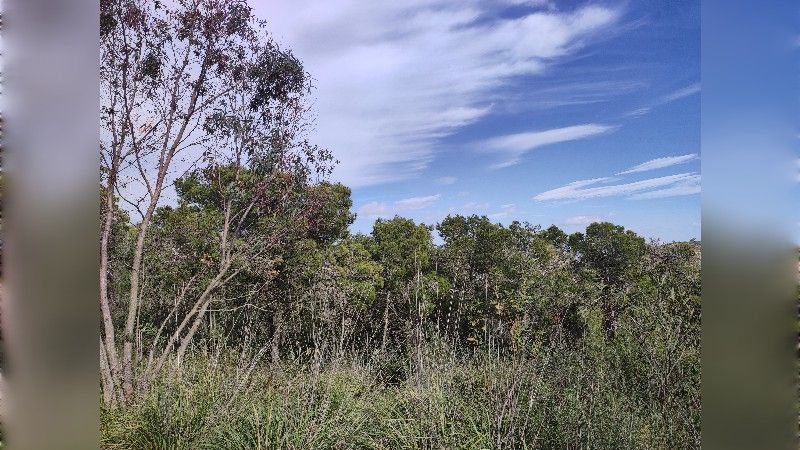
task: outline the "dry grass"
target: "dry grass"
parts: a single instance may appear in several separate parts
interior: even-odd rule
[[[259,365],[242,385],[243,372],[231,361],[198,357],[189,363],[178,380],[162,380],[142,401],[124,410],[103,410],[103,448],[150,449],[512,449],[563,448],[570,449],[699,448],[699,410],[690,395],[682,398],[685,386],[665,396],[652,394],[647,386],[630,386],[630,378],[612,358],[589,358],[584,350],[565,350],[518,360],[480,354],[461,358],[440,349],[429,349],[420,361],[412,362],[399,357],[348,358],[316,364]]]

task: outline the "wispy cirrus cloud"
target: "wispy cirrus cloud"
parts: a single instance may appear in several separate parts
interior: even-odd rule
[[[401,200],[395,203],[395,207],[400,211],[422,209],[430,206],[438,200],[442,196],[439,194],[421,197],[414,197]]]
[[[796,180],[796,182],[800,183],[800,158],[799,158],[795,160]]]
[[[450,206],[445,212],[449,215],[453,215],[458,214],[463,215],[482,214],[486,214],[490,207],[490,204],[486,202],[469,201],[461,205],[454,206]]]
[[[490,213],[488,217],[493,220],[499,220],[513,218],[518,214],[518,210],[515,204],[506,204],[500,206],[500,211],[491,214]]]
[[[627,116],[632,117],[642,116],[649,113],[653,109],[667,104],[696,94],[701,92],[701,87],[700,83],[695,83],[672,92],[659,98],[651,104],[634,110],[625,115]]]
[[[666,95],[660,99],[659,105],[669,103],[698,93],[701,91],[701,87],[700,83],[696,83],[677,90],[671,93]]]
[[[575,200],[582,200],[607,197],[622,196],[631,199],[645,199],[660,198],[695,194],[700,192],[700,175],[693,173],[682,173],[678,174],[619,184],[609,184],[616,179],[609,177],[575,181],[564,186],[537,194],[534,199],[540,201]]]
[[[701,179],[699,174],[678,182],[666,188],[643,192],[632,195],[628,198],[635,200],[651,199],[671,197],[699,194],[701,191]]]
[[[454,184],[458,180],[456,177],[450,176],[446,176],[435,179],[435,183],[444,186],[446,185],[450,185]]]
[[[340,162],[334,177],[355,187],[385,183],[410,178],[422,172],[434,158],[439,140],[489,114],[493,104],[508,99],[503,89],[514,77],[537,75],[606,36],[602,33],[619,23],[623,11],[616,7],[590,4],[576,8],[558,9],[553,2],[538,0],[414,0],[395,2],[366,2],[354,0],[277,0],[256,5],[260,16],[270,18],[270,27],[277,39],[292,48],[315,78],[317,126],[313,139],[332,150]],[[497,15],[497,5],[522,4],[527,10],[521,15]]]
[[[441,197],[440,193],[435,195],[415,197],[408,198],[396,201],[392,203],[386,202],[378,202],[376,201],[365,204],[358,209],[358,214],[367,217],[379,217],[392,216],[403,212],[424,209],[434,205]]]
[[[588,73],[582,72],[578,75],[562,74],[559,78],[547,80],[542,87],[519,92],[515,98],[504,103],[505,111],[515,112],[530,110],[552,110],[556,108],[572,106],[584,106],[609,102],[618,97],[628,95],[647,88],[647,84],[640,80],[630,79],[603,79],[608,75],[602,71],[602,68],[594,68],[594,73]]]
[[[507,3],[516,5],[539,6],[551,6],[551,0],[502,0]]]
[[[575,226],[585,226],[595,222],[603,222],[605,219],[603,217],[590,215],[580,215],[567,218],[563,222],[564,225]]]
[[[617,173],[617,175],[621,175],[642,172],[664,168],[693,161],[700,157],[696,154],[687,154],[685,155],[671,156],[652,159],[632,167],[624,171]]]
[[[494,164],[489,168],[498,169],[516,165],[524,154],[538,147],[582,139],[602,134],[614,129],[614,126],[599,124],[582,124],[578,125],[546,130],[520,133],[497,137],[487,140],[480,144],[479,151],[497,153],[501,154],[506,158],[502,161]]]

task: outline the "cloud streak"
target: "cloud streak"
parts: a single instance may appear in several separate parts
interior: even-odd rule
[[[689,162],[698,159],[698,154],[686,154],[688,155],[670,156],[653,159],[637,165],[619,173],[616,175],[621,175],[642,172],[654,170],[668,167]]]
[[[505,101],[502,88],[509,85],[513,77],[537,75],[599,39],[602,33],[619,22],[621,10],[606,6],[590,5],[561,11],[542,1],[513,2],[528,4],[529,12],[519,17],[502,16],[491,12],[499,1],[473,0],[410,0],[399,2],[365,2],[354,0],[277,0],[257,5],[259,16],[270,18],[270,27],[279,41],[288,45],[304,62],[308,71],[315,77],[317,128],[311,138],[332,150],[341,163],[334,174],[336,178],[355,187],[398,181],[419,175],[435,157],[438,140],[490,114],[493,103]]]
[[[564,225],[575,226],[585,226],[595,222],[602,222],[606,220],[601,217],[597,216],[580,215],[567,218],[563,222]]]
[[[445,186],[446,185],[451,185],[457,182],[457,178],[452,176],[445,176],[443,177],[438,178],[435,180],[436,184],[437,184]]]
[[[650,105],[636,109],[625,115],[628,117],[639,117],[648,114],[653,109],[684,98],[694,95],[701,92],[701,87],[700,83],[696,83],[677,90],[660,98]]]
[[[489,218],[493,220],[497,220],[513,218],[518,214],[518,210],[515,204],[506,204],[501,206],[501,210],[492,214],[489,214]]]
[[[701,87],[700,83],[696,83],[681,89],[679,89],[663,97],[658,103],[660,105],[669,103],[698,93],[701,91]]]
[[[696,175],[685,180],[680,181],[669,187],[662,189],[655,190],[647,192],[638,193],[631,196],[628,198],[635,200],[654,199],[699,194],[701,191],[701,182],[700,175]]]
[[[538,201],[581,200],[609,197],[622,196],[632,199],[651,199],[695,194],[700,192],[700,175],[693,173],[684,173],[620,184],[609,184],[614,178],[600,178],[576,181],[561,187],[540,193],[533,198]]]
[[[359,207],[358,214],[367,217],[381,217],[392,216],[403,212],[417,210],[425,209],[435,204],[441,197],[440,193],[435,195],[408,198],[396,201],[392,204],[385,202],[371,202]]]
[[[538,147],[582,139],[602,134],[612,130],[613,126],[598,124],[583,124],[547,130],[521,133],[497,137],[484,141],[478,151],[500,153],[506,155],[507,159],[490,167],[494,169],[504,168],[518,163],[524,154]]]

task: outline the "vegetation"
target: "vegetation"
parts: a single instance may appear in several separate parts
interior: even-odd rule
[[[699,448],[700,408],[700,246],[696,242],[663,244],[649,241],[611,223],[595,223],[575,235],[518,222],[504,226],[478,216],[451,216],[432,227],[399,217],[377,220],[370,235],[353,235],[350,189],[327,180],[334,162],[330,153],[306,140],[309,77],[293,54],[274,44],[244,2],[232,0],[157,2],[106,0],[102,4],[103,77],[101,287],[102,336],[100,340],[103,448],[431,449],[530,448]],[[175,169],[183,172],[174,182],[176,199],[162,199]],[[175,167],[179,154],[198,156],[189,169]]]

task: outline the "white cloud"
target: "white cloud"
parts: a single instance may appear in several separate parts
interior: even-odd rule
[[[619,178],[605,177],[574,181],[564,186],[537,194],[534,199],[540,201],[579,200],[608,197],[623,196],[634,200],[662,198],[697,194],[701,192],[701,176],[696,173],[682,173],[677,174],[625,183],[612,184]],[[688,154],[653,159],[639,164],[615,175],[624,175],[649,171],[685,163],[697,159],[698,154]]]
[[[379,202],[375,201],[367,203],[361,206],[358,211],[359,215],[367,217],[383,217],[392,216],[407,211],[424,209],[429,207],[436,203],[441,198],[440,194],[409,198],[396,201],[392,204],[385,202]]]
[[[450,176],[445,176],[436,179],[435,182],[440,185],[451,185],[455,183],[456,183],[457,179],[456,177]]]
[[[698,93],[701,91],[701,86],[699,82],[681,89],[679,89],[663,97],[659,103],[660,104],[664,104],[684,98]]]
[[[441,197],[439,193],[435,195],[420,197],[414,197],[402,200],[395,203],[395,208],[400,211],[413,210],[423,209],[430,206],[434,203]]]
[[[371,217],[382,216],[388,214],[389,208],[386,203],[382,202],[371,202],[364,205],[359,208],[358,213],[360,215]]]
[[[616,174],[620,175],[641,172],[664,168],[688,162],[699,158],[697,154],[688,154],[684,155],[663,157],[650,160],[635,166],[622,172]]]
[[[638,108],[626,114],[627,117],[639,117],[647,114],[655,108],[690,96],[701,92],[701,87],[700,83],[695,83],[658,98],[658,99],[648,106]]]
[[[679,174],[621,184],[611,184],[599,186],[594,185],[611,182],[612,178],[602,178],[576,181],[561,187],[538,194],[533,199],[540,201],[569,200],[583,200],[593,198],[624,196],[633,199],[658,198],[699,193],[700,175],[692,173]]]
[[[548,6],[552,3],[548,0],[503,0],[507,3],[516,5],[539,6]]]
[[[628,198],[635,200],[672,197],[699,194],[701,191],[701,182],[700,177],[698,174],[697,176],[681,181],[670,187],[632,195]]]
[[[506,154],[507,160],[492,165],[491,168],[496,169],[504,168],[518,163],[522,155],[531,150],[543,146],[582,139],[602,134],[614,128],[610,126],[597,124],[583,124],[548,130],[520,133],[497,137],[484,141],[479,149],[483,152],[496,152]]]
[[[797,170],[796,175],[796,182],[800,182],[800,159],[796,159],[796,165],[795,170]]]
[[[446,214],[451,215],[459,214],[461,215],[486,214],[490,207],[489,203],[473,201],[469,201],[462,205],[452,206],[446,209]]]
[[[651,107],[642,107],[637,109],[636,109],[628,113],[627,116],[638,117],[643,116],[649,113],[652,109]]]
[[[515,204],[506,204],[501,206],[501,211],[494,213],[489,215],[489,218],[495,220],[505,219],[514,217],[517,215],[518,211]]]
[[[331,149],[341,162],[334,175],[338,179],[356,187],[400,180],[418,175],[434,158],[439,139],[487,115],[493,103],[504,101],[501,88],[513,77],[536,75],[595,41],[600,33],[617,23],[622,11],[610,7],[591,5],[565,11],[548,8],[533,8],[528,14],[518,17],[504,17],[486,13],[496,3],[483,0],[407,0],[395,2],[344,0],[277,0],[256,4],[258,16],[269,18],[269,27],[279,41],[284,43],[299,56],[315,79],[316,130],[311,137],[319,144]],[[527,5],[546,5],[546,1],[527,1]]]
[[[579,226],[585,226],[595,222],[601,222],[605,220],[598,216],[580,215],[567,218],[563,222],[564,225]]]

